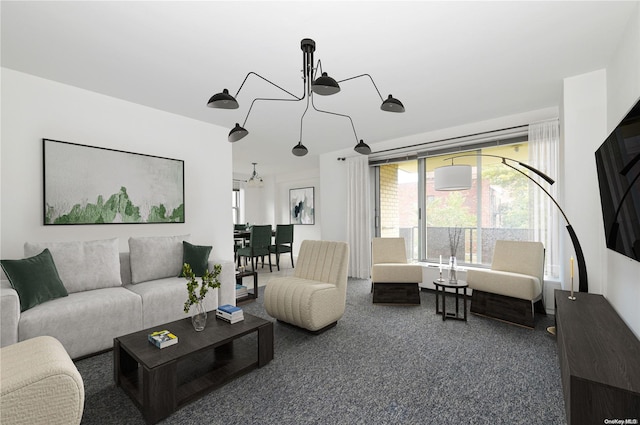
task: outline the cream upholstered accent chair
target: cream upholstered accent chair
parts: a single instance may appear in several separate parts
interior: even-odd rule
[[[84,407],[84,385],[80,374],[61,343],[55,338],[48,336],[39,336],[4,347],[0,351],[0,417],[2,425],[34,424],[67,425],[80,424]]]
[[[270,279],[265,288],[264,303],[267,314],[279,320],[305,329],[314,333],[320,333],[334,326],[344,313],[346,305],[346,296],[349,250],[348,244],[343,242],[306,240],[302,242],[293,276],[278,277]]]
[[[420,304],[419,284],[422,280],[422,266],[408,263],[404,238],[398,237],[396,238],[373,238],[372,243],[372,269],[371,274],[373,298],[373,303]]]
[[[512,241],[498,240],[495,245],[491,270],[467,270],[467,282],[472,291],[471,312],[532,328],[534,327],[534,311],[545,313],[542,296],[544,279],[544,261],[545,253],[543,244],[539,242]]]

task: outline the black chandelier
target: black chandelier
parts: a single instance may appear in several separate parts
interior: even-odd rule
[[[313,93],[324,96],[336,94],[341,90],[339,83],[362,77],[369,77],[382,102],[381,110],[389,112],[405,112],[402,102],[390,95],[384,100],[370,74],[364,74],[337,81],[322,71],[321,60],[317,61],[317,67],[313,67],[314,60],[315,42],[310,39],[306,38],[301,41],[301,49],[303,53],[303,67],[302,71],[304,87],[303,95],[299,97],[286,90],[258,74],[250,71],[245,77],[235,96],[231,96],[226,88],[220,93],[213,95],[209,100],[207,106],[212,108],[237,109],[239,105],[236,99],[248,77],[253,74],[292,97],[281,99],[277,98],[254,98],[241,127],[238,122],[228,135],[229,142],[236,142],[248,135],[249,131],[244,128],[250,113],[256,101],[270,100],[275,101],[300,101],[306,98],[307,104],[300,120],[300,139],[291,152],[297,156],[305,156],[309,151],[302,143],[303,120],[308,110],[310,105],[318,112],[344,117],[349,119],[353,130],[356,142],[355,151],[361,154],[367,155],[371,153],[371,149],[363,140],[358,138],[353,121],[349,115],[332,112],[319,109],[314,105]],[[319,71],[320,76],[315,78]]]

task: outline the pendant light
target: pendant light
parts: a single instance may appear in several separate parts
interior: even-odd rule
[[[252,75],[259,78],[287,94],[287,98],[265,98],[255,97],[251,102],[242,126],[238,122],[229,133],[228,138],[229,142],[235,143],[248,135],[249,131],[245,127],[254,104],[259,101],[300,101],[307,98],[307,107],[303,114],[304,118],[310,103],[314,110],[318,112],[339,116],[350,119],[356,143],[354,150],[360,154],[367,155],[371,153],[371,149],[363,140],[358,138],[351,116],[318,109],[313,102],[313,95],[328,96],[341,92],[340,83],[363,77],[369,78],[381,101],[380,110],[388,112],[401,113],[405,111],[404,105],[390,94],[387,99],[383,98],[372,77],[368,74],[363,74],[337,81],[322,70],[320,59],[314,68],[314,55],[316,44],[314,40],[307,38],[300,41],[300,46],[303,53],[303,67],[302,71],[303,87],[303,92],[301,96],[297,96],[258,74],[254,72],[250,72],[246,75],[235,96],[230,95],[227,89],[212,96],[209,100],[207,107],[222,109],[236,109],[240,106],[236,99],[248,78]],[[309,151],[302,143],[302,136],[297,145],[293,146],[292,153],[296,156],[305,156]],[[300,131],[302,135],[302,118]]]
[[[258,175],[256,171],[256,167],[257,163],[253,163],[253,172],[247,182],[247,187],[254,188],[261,188],[264,186],[263,179]]]

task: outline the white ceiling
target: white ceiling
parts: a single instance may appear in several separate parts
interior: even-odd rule
[[[256,77],[250,77],[238,96],[239,110],[207,109],[207,98],[226,87],[234,95],[248,71],[256,72],[298,96],[302,95],[300,40],[307,37],[316,40],[315,60],[321,59],[323,70],[339,80],[365,73],[371,74],[384,98],[391,93],[405,104],[406,114],[381,112],[379,98],[369,79],[362,78],[342,83],[342,92],[331,97],[315,97],[317,107],[352,116],[358,136],[371,145],[386,140],[561,104],[562,79],[605,67],[621,37],[628,18],[638,3],[605,1],[531,2],[341,1],[234,2],[213,1],[179,2],[133,1],[24,2],[1,1],[2,66],[228,128],[243,121],[253,97],[287,97]],[[302,159],[289,153],[299,139],[300,118],[307,102],[257,102],[245,126],[251,134],[233,145],[234,172],[249,174],[254,161],[262,175],[317,167],[317,155],[354,146],[355,138],[348,119],[309,111],[305,119],[303,141],[310,153]]]

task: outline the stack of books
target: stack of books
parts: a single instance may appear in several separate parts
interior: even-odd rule
[[[236,284],[236,299],[245,297],[248,295],[248,291],[246,286],[240,284]]]
[[[149,342],[153,344],[160,349],[165,348],[172,345],[177,344],[178,338],[174,334],[167,330],[163,330],[159,331],[156,331],[148,335]]]
[[[243,311],[241,308],[227,304],[218,307],[216,311],[216,317],[220,319],[228,322],[232,324],[244,320]]]

